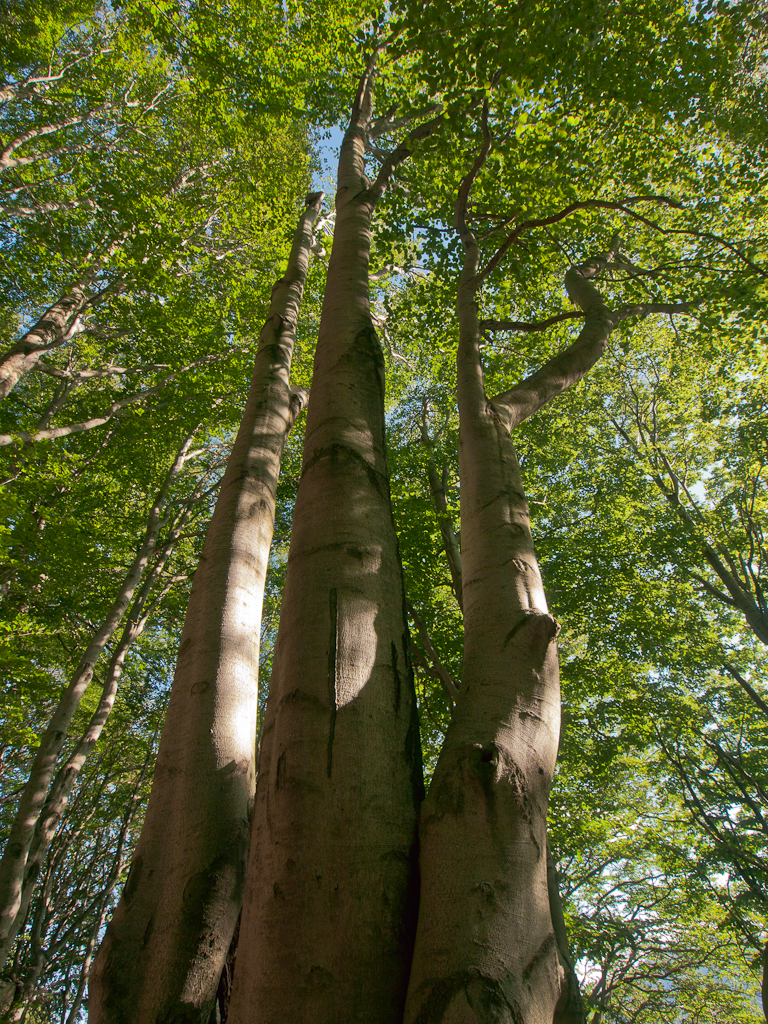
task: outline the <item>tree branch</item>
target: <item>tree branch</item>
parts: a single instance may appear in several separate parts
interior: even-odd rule
[[[556,314],[544,320],[532,322],[505,320],[482,320],[479,325],[481,332],[514,331],[518,332],[531,333],[543,330],[557,323],[572,319],[583,319],[583,312],[574,310]]]
[[[618,237],[615,237],[608,252],[601,253],[585,263],[571,267],[565,276],[565,283],[570,299],[582,308],[586,320],[576,341],[511,390],[491,399],[492,406],[510,431],[584,376],[604,353],[614,322],[600,293],[591,282],[602,272],[618,250]]]
[[[491,147],[492,140],[488,122],[489,103],[487,99],[483,102],[481,123],[483,143],[471,169],[461,182],[455,206],[454,224],[466,251],[470,246],[477,246],[477,241],[474,234],[469,227],[467,219],[468,202],[472,187],[485,163]]]
[[[426,403],[422,410],[420,429],[422,443],[429,454],[427,470],[433,505],[437,514],[439,529],[451,576],[453,591],[460,608],[463,612],[462,568],[460,548],[453,528],[453,524],[448,509],[444,479],[440,478],[432,453],[433,441],[429,434],[427,423],[427,408]]]
[[[376,179],[368,191],[374,203],[380,199],[391,179],[393,173],[397,166],[411,156],[417,144],[435,131],[443,121],[443,114],[441,112],[410,131],[395,149],[385,157]]]
[[[757,707],[766,714],[768,714],[768,704],[730,662],[724,660],[723,667],[749,696]]]
[[[628,207],[643,202],[652,202],[661,203],[680,209],[682,204],[666,196],[650,195],[631,197],[615,202],[600,200],[585,200],[573,203],[558,212],[547,217],[530,219],[521,223],[510,233],[480,274],[481,279],[487,277],[499,264],[511,247],[524,231],[534,228],[548,226],[562,220],[581,209],[606,209],[620,211],[653,227],[657,226]]]
[[[453,678],[440,660],[432,645],[428,634],[424,625],[410,602],[405,602],[408,612],[417,629],[420,638],[434,669],[434,674],[442,683],[448,695],[452,706],[458,699],[459,693],[458,688]]]

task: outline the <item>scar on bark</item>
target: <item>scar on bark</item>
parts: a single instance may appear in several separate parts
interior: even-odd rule
[[[362,467],[373,485],[383,496],[388,497],[389,493],[386,475],[380,472],[373,466],[359,453],[349,446],[338,443],[334,443],[316,449],[302,470],[302,477],[324,458],[329,457],[330,459],[345,458],[351,462]]]
[[[556,950],[556,941],[554,932],[550,932],[546,937],[532,958],[523,971],[523,979],[527,981],[540,964],[545,963]]]
[[[503,647],[505,648],[522,628],[529,624],[533,627],[533,631],[540,633],[542,638],[548,643],[559,635],[560,627],[556,619],[547,613],[527,609],[505,637]]]
[[[524,1024],[524,1017],[518,1005],[504,992],[502,984],[496,979],[483,975],[477,968],[458,972],[435,982],[424,1000],[414,1024],[441,1024],[457,996],[463,995],[467,1005],[478,1020],[490,1024]]]

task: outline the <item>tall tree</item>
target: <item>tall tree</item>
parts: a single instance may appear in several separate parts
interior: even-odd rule
[[[558,958],[569,963],[551,917],[554,900],[545,842],[546,801],[557,744],[558,701],[553,618],[544,599],[525,494],[536,460],[520,468],[515,448],[530,456],[531,419],[569,429],[566,412],[547,419],[542,407],[590,370],[625,321],[662,309],[681,311],[692,297],[711,306],[716,288],[735,299],[736,267],[754,280],[758,258],[734,229],[735,196],[722,138],[706,122],[722,115],[724,67],[739,38],[716,6],[689,11],[656,1],[619,11],[587,1],[564,13],[539,3],[512,11],[486,4],[440,7],[444,31],[434,33],[434,12],[408,8],[390,51],[398,56],[397,72],[364,77],[342,149],[331,273],[327,282],[281,618],[265,722],[242,935],[235,974],[232,1019],[400,1020],[407,974],[412,973],[408,1020],[566,1020]],[[459,470],[443,472],[425,449],[440,450],[454,468],[455,417],[438,354],[410,367],[412,410],[393,409],[392,419],[413,420],[437,515],[404,528],[448,557],[430,574],[441,594],[434,601],[425,582],[408,597],[416,635],[409,639],[384,450],[385,395],[378,327],[396,362],[410,358],[392,320],[417,289],[404,270],[420,249],[430,338],[459,282]],[[168,52],[215,80],[224,38],[237,57],[230,89],[243,97],[241,21],[226,34],[186,34],[184,17],[160,4],[149,18]],[[452,716],[423,817],[422,900],[416,956],[411,962],[418,754],[408,653],[420,660],[430,763],[436,759],[451,704]],[[5,432],[19,438],[30,461],[66,398],[64,381],[36,417]],[[192,954],[185,965],[193,984],[214,972]],[[484,139],[474,137],[476,111],[491,96]],[[540,472],[565,473],[545,443]],[[575,318],[585,324],[577,342],[568,341],[562,325]],[[408,552],[409,577],[428,559],[422,549]],[[380,141],[416,125],[390,153]],[[369,293],[387,272],[392,282],[388,297]],[[576,309],[557,301],[566,268],[566,286]],[[449,695],[432,699],[423,672]],[[457,189],[458,246],[449,223]],[[460,491],[463,528],[450,521]],[[96,409],[61,427],[99,420]],[[274,55],[262,54],[265,75],[274,74]],[[484,149],[469,177],[466,169],[478,144]],[[183,265],[188,282],[201,280],[194,265]],[[606,634],[618,615],[605,603]],[[501,340],[508,330],[521,339],[513,348]],[[191,885],[191,912],[204,913]],[[293,7],[278,14],[295,28]],[[26,397],[25,378],[9,397]],[[365,158],[380,165],[368,178]],[[203,1000],[189,1012],[204,1018]]]
[[[263,592],[273,530],[275,497],[281,454],[288,434],[306,399],[304,391],[290,388],[290,370],[298,316],[313,241],[312,230],[324,194],[308,195],[305,211],[298,224],[286,272],[274,285],[268,318],[261,332],[248,401],[229,460],[192,588],[148,809],[124,894],[97,955],[91,975],[89,1009],[91,1020],[138,1022],[167,1016],[206,1021],[209,1015],[240,910],[248,848],[250,813],[255,787],[259,649]]]
[[[209,443],[211,427],[226,436],[236,418],[250,340],[247,320],[263,310],[262,272],[280,258],[283,238],[264,254],[276,231],[271,218],[293,207],[295,189],[306,183],[306,135],[300,126],[277,130],[262,108],[260,120],[231,102],[211,101],[209,70],[200,58],[186,60],[188,78],[142,16],[142,3],[118,8],[82,5],[53,9],[48,4],[19,17],[26,31],[7,67],[2,96],[4,214],[9,223],[4,242],[6,254],[9,396],[3,404],[6,491],[2,498],[11,520],[3,577],[6,621],[16,635],[3,660],[12,688],[26,695],[38,684],[35,713],[24,729],[33,757],[21,746],[12,752],[13,776],[30,773],[3,858],[3,959],[23,922],[51,838],[86,755],[93,750],[113,703],[127,648],[147,625],[139,600],[155,615],[157,593],[144,589],[150,578],[165,599],[161,560],[169,555],[168,534],[184,530],[183,499],[166,488],[150,517],[147,536],[114,606],[115,572],[133,557],[132,515],[146,515],[144,493],[156,490],[182,434],[202,422],[203,447]],[[134,598],[129,621],[102,680],[102,704],[94,707],[88,688],[99,658]],[[265,28],[257,47],[286,36],[282,17]],[[79,667],[72,645],[88,647]],[[293,77],[291,88],[303,94],[308,84]],[[58,691],[68,675],[73,682],[60,701]]]
[[[410,960],[416,901],[416,813],[424,790],[400,559],[391,511],[385,439],[383,357],[371,316],[368,279],[372,216],[394,170],[435,123],[426,120],[387,156],[373,184],[365,175],[365,147],[373,116],[375,54],[360,82],[339,157],[334,235],[316,351],[305,437],[302,475],[294,509],[290,553],[262,744],[251,853],[229,1020],[245,1022],[258,1012],[265,1021],[389,1021],[401,1015]]]
[[[480,354],[479,290],[523,228],[521,224],[483,263],[480,245],[466,218],[471,188],[486,162],[492,144],[486,103],[483,114],[483,146],[459,190],[455,223],[466,253],[456,304],[459,322],[458,383],[460,478],[462,498],[462,584],[465,622],[462,687],[422,815],[421,892],[420,919],[406,1021],[438,1021],[492,1007],[505,1020],[551,1021],[561,990],[547,884],[546,831],[547,803],[558,745],[560,696],[555,639],[559,628],[548,609],[532,541],[527,503],[510,433],[528,417],[580,379],[604,353],[611,332],[623,313],[612,313],[592,282],[620,259],[618,238],[612,249],[568,270],[565,283],[571,300],[583,310],[585,322],[577,341],[511,389],[490,400],[485,392]],[[637,315],[653,311],[640,306],[631,311]]]

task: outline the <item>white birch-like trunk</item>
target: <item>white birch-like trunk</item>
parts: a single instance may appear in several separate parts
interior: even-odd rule
[[[90,1024],[147,1024],[154,1021],[207,1022],[241,905],[255,780],[259,645],[263,593],[273,528],[276,489],[283,446],[304,399],[291,390],[289,379],[298,312],[305,283],[314,223],[323,194],[307,196],[307,207],[297,228],[286,274],[274,287],[269,317],[262,329],[247,406],[227,467],[192,588],[147,813],[125,890],[94,961],[89,988]]]
[[[400,562],[391,509],[385,446],[383,356],[371,320],[368,283],[371,219],[377,195],[363,173],[363,152],[371,102],[370,79],[364,77],[340,154],[336,221],[309,403],[302,476],[294,511],[289,560],[261,751],[250,858],[228,1024],[394,1024],[401,1019],[409,966],[416,906],[415,844],[417,807],[422,793],[421,759]]]

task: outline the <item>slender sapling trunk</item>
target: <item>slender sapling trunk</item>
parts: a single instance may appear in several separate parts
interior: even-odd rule
[[[19,916],[28,856],[53,775],[73,717],[92,679],[95,666],[118,627],[130,605],[134,594],[156,549],[161,525],[161,512],[169,497],[172,485],[184,465],[196,428],[182,444],[151,507],[143,540],[118,593],[100,626],[92,638],[65,690],[47,728],[43,734],[15,815],[0,865],[0,964],[5,962],[18,932]]]

